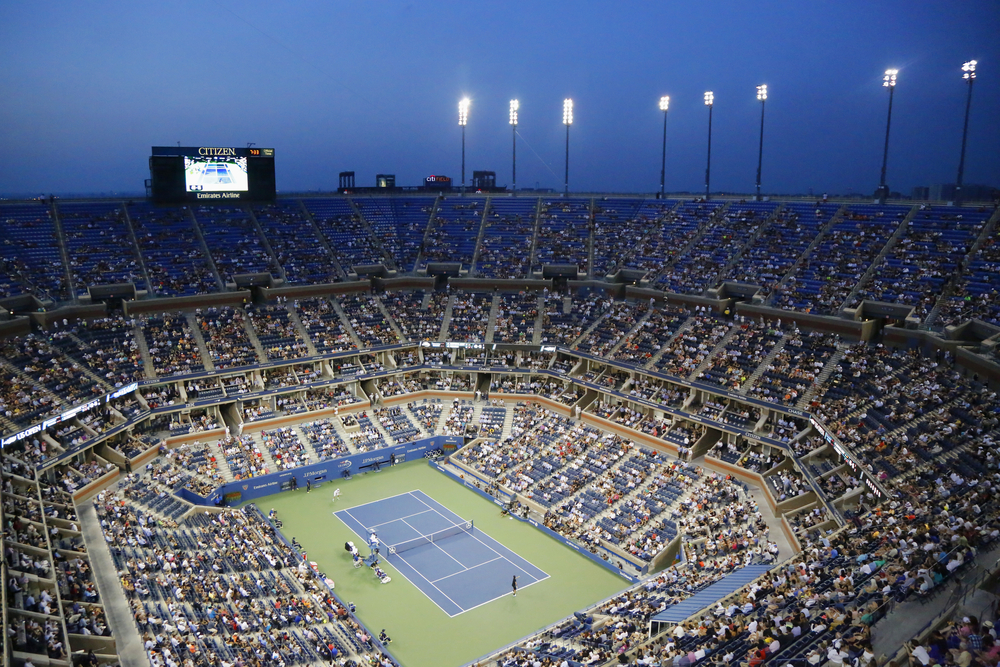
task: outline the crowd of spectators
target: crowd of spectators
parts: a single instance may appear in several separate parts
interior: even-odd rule
[[[903,207],[860,205],[853,205],[835,220],[832,226],[789,277],[774,292],[774,304],[779,308],[836,315],[871,264],[898,228],[908,209]]]
[[[163,315],[155,317],[144,318],[141,325],[155,373],[160,376],[187,374],[203,370],[200,350],[183,315]]]
[[[268,241],[286,280],[296,284],[311,284],[336,282],[340,277],[328,246],[321,238],[308,215],[297,202],[290,200],[281,200],[271,203],[253,205],[254,215]]]
[[[280,427],[272,430],[260,430],[260,438],[263,445],[268,451],[278,470],[287,470],[309,464],[310,458],[308,451],[300,439],[297,430],[292,427]]]
[[[352,328],[364,347],[368,348],[395,343],[399,342],[397,335],[379,307],[378,300],[374,296],[353,294],[339,297],[340,304]]]
[[[498,200],[492,200],[486,216],[482,239],[477,256],[475,268],[477,275],[485,277],[500,278],[523,278],[527,271],[536,223],[536,202],[529,200]]]
[[[562,294],[549,293],[545,291],[543,297],[542,342],[555,344],[570,345],[575,341],[609,308],[613,305],[613,301],[595,292],[572,301],[569,314],[565,312],[565,302]]]
[[[656,278],[656,286],[669,292],[699,294],[709,288],[715,287],[721,277],[720,273],[728,264],[755,236],[760,228],[766,224],[776,204],[771,203],[749,202],[739,202],[731,205],[714,219],[714,223],[670,266],[664,268]]]
[[[215,369],[221,369],[249,365],[258,363],[258,356],[245,328],[245,312],[240,308],[224,307],[222,308],[209,308],[204,311],[196,311],[196,316]]]
[[[499,343],[512,343],[529,344],[533,342],[538,314],[539,295],[534,292],[521,292],[517,294],[501,294],[497,310],[493,340]]]
[[[757,285],[762,288],[761,296],[770,295],[777,284],[814,240],[838,209],[839,205],[823,204],[811,205],[807,203],[786,203],[772,218],[766,231],[758,236],[754,243],[747,247],[729,273],[728,279],[735,282]]]
[[[593,227],[593,218],[590,199],[565,199],[557,201],[543,200],[540,204],[534,254],[531,264],[531,271],[539,273],[544,265],[551,264],[575,265],[578,272],[589,273],[589,241]]]
[[[211,292],[219,287],[195,232],[191,215],[186,209],[156,207],[144,202],[138,203],[130,202],[126,209],[150,280],[150,288],[160,296],[173,296]]]
[[[714,317],[698,307],[692,323],[677,334],[664,345],[659,358],[655,363],[657,369],[665,373],[682,377],[688,377],[707,359],[716,346],[729,331],[732,325],[730,322]]]
[[[387,310],[399,326],[404,338],[413,341],[436,341],[440,336],[446,310],[450,297],[449,292],[434,292],[427,294],[422,291],[406,291],[387,294],[380,297]]]
[[[246,310],[249,320],[266,355],[269,360],[285,360],[309,355],[308,347],[299,329],[291,318],[287,307],[283,304],[260,306],[247,306]]]
[[[329,299],[321,298],[294,301],[294,306],[301,322],[318,353],[323,354],[356,349],[356,346],[342,320]]]
[[[943,521],[949,538],[960,544],[935,566],[903,570],[915,580],[909,590],[932,590],[975,555],[965,527],[958,530],[956,522],[972,516],[977,541],[995,529],[995,516],[983,509],[995,482],[996,466],[994,430],[997,426],[997,396],[953,368],[949,356],[923,356],[917,351],[896,351],[878,346],[844,346],[834,337],[747,322],[726,320],[697,310],[690,320],[684,310],[672,315],[654,306],[649,318],[653,334],[643,338],[646,327],[641,327],[620,346],[626,358],[644,363],[659,357],[658,369],[690,378],[696,369],[719,374],[722,386],[745,389],[749,395],[791,405],[818,389],[811,398],[813,411],[867,469],[886,483],[897,483],[920,502],[913,515]],[[107,325],[55,331],[51,342],[26,338],[4,348],[5,358],[18,367],[18,374],[5,367],[3,405],[6,419],[24,425],[61,409],[70,391],[64,374],[78,391],[103,394],[108,388],[92,382],[89,370],[116,385],[131,377],[127,367],[142,368],[134,333],[140,329],[149,344],[150,357],[158,374],[185,372],[201,359],[182,317],[167,316],[134,322],[114,314]],[[546,417],[539,420],[543,435],[537,440],[512,435],[510,441],[487,443],[468,455],[469,465],[486,467],[532,498],[550,500],[553,492],[592,490],[631,517],[649,508],[635,499],[644,491],[621,493],[615,482],[645,490],[653,475],[615,466],[627,455],[605,461],[605,453],[587,431],[560,417],[548,422],[552,430],[545,432]],[[572,301],[572,313],[566,317],[562,295],[544,295],[543,336],[565,337],[596,354],[607,354],[648,311],[645,303],[614,302],[595,295]],[[805,424],[773,412],[757,432],[789,444],[798,456],[810,455],[800,469],[786,467],[766,478],[777,501],[810,491],[804,470],[828,456],[814,437],[801,438]],[[270,456],[262,456],[246,438],[226,438],[221,447],[231,471],[238,478],[308,461],[308,449],[291,430],[271,436]],[[86,443],[91,431],[101,432],[120,419],[105,412],[93,412],[45,433],[45,437],[27,438],[14,453],[35,464],[51,455],[52,439],[63,448]],[[751,557],[766,560],[771,548],[758,540],[757,526],[744,525],[722,552],[718,538],[706,535],[689,555],[703,570],[724,571],[746,561],[743,554],[734,559],[733,543],[753,551]],[[688,395],[673,385],[641,377],[635,378],[589,366],[578,377],[671,405],[682,404]],[[688,430],[687,422],[656,419],[633,406],[597,404],[593,410],[627,427],[662,436],[682,436],[687,446],[693,445],[704,431]],[[249,354],[255,356],[238,309],[228,309],[229,321],[199,313],[198,322],[217,368],[234,358],[226,326],[233,326],[233,341],[243,332]],[[158,469],[158,483],[173,486],[180,482],[199,492],[207,490],[219,476],[217,465],[197,458],[201,451],[181,455],[172,470]],[[496,389],[534,392],[571,405],[584,395],[570,377],[566,382],[510,376],[495,379]],[[761,414],[736,403],[707,399],[693,404],[704,417],[748,428],[756,427]],[[142,393],[120,404],[127,419],[138,413],[145,401],[152,409],[175,406],[181,398],[176,384],[142,388]],[[766,457],[754,447],[740,451],[739,444],[728,442],[715,451],[723,457],[737,455],[742,466],[764,472],[782,464],[784,455],[769,449]],[[61,468],[58,486],[72,492],[100,476],[105,464],[92,459]],[[453,323],[465,328],[464,313],[455,321],[454,310],[465,311],[471,302],[479,316],[469,336],[487,338],[486,322],[492,295],[480,295],[480,303],[457,294],[452,307]],[[854,491],[865,497],[866,491],[858,476],[842,470],[823,477],[818,486],[829,498]],[[831,520],[823,507],[798,515],[793,525],[806,544],[821,544],[828,536],[812,529]],[[598,481],[575,488],[566,468],[574,461],[607,466],[611,474],[595,476]],[[266,386],[282,387],[318,379],[316,368],[299,378],[294,370],[271,371],[261,376]],[[395,431],[380,417],[418,415],[420,423],[437,425],[432,403],[376,415],[391,436]],[[521,303],[508,304],[506,294],[498,299],[497,334],[506,336]],[[898,245],[900,256],[915,257],[920,251],[917,244],[938,243],[924,233],[907,231]],[[261,329],[280,337],[295,331],[303,345],[288,352],[293,357],[305,355],[304,343],[287,307],[278,305],[276,312],[284,312],[284,324],[276,330]],[[472,405],[453,406],[445,431],[463,431],[471,420]],[[413,392],[418,385],[410,379],[380,381],[379,392],[384,396]],[[96,593],[86,582],[69,580],[64,567],[59,583],[84,602]],[[385,436],[365,414],[360,432],[368,437],[354,447],[362,451]],[[631,554],[647,554],[662,541],[645,531],[635,543],[625,543]],[[27,523],[12,537],[29,546],[45,543],[44,535]],[[99,614],[80,614],[72,627],[93,633],[105,624]],[[621,539],[622,534],[609,529],[593,529],[575,536],[583,541]],[[472,390],[470,376],[444,373],[438,377],[451,389]],[[308,390],[319,392],[310,408],[331,406],[344,399],[332,390]],[[860,277],[866,268],[850,265],[830,290],[843,295],[850,285],[838,283],[845,277]],[[847,624],[873,611],[867,602],[855,605],[849,596]],[[51,533],[55,542],[80,550],[84,546],[70,533],[62,530]],[[559,252],[575,253],[571,232],[553,235]],[[964,515],[940,514],[941,499],[949,499],[947,513],[957,498]],[[780,349],[754,344],[757,336],[770,336],[771,346],[783,335]],[[512,326],[518,340],[524,340],[527,317]],[[36,508],[13,505],[4,512],[23,512],[28,521]],[[312,449],[338,455],[349,450],[323,444]],[[208,429],[215,422],[204,415],[189,422]],[[192,479],[182,480],[178,470],[192,465],[196,471]],[[87,567],[78,558],[70,563],[75,578]],[[883,591],[883,598],[870,597],[878,609],[885,605],[884,585],[868,593]],[[375,296],[367,299],[391,331]],[[720,248],[706,235],[701,246],[715,253]],[[270,410],[268,403],[249,404],[250,413]],[[866,221],[867,213],[849,212],[847,221]],[[817,387],[813,385],[825,367],[832,377]],[[13,410],[26,405],[39,413],[27,417]],[[79,362],[79,350],[89,349],[86,370]],[[486,365],[489,358],[485,353],[465,360]],[[947,453],[947,475],[934,469]],[[893,563],[900,567],[898,554],[886,558],[886,573]],[[339,323],[339,314],[332,307],[321,312]],[[679,532],[696,528],[671,518]],[[744,387],[755,369],[761,371],[759,381]],[[864,240],[862,258],[878,242]],[[429,295],[430,302],[447,302],[447,296]],[[373,357],[366,370],[383,368]],[[921,312],[926,314],[933,302],[924,300]],[[572,361],[562,360],[565,372],[572,371]],[[920,549],[935,539],[923,535]],[[684,326],[671,345],[665,341]],[[535,465],[537,458],[545,459],[549,467]],[[726,345],[718,347],[724,335],[731,332]],[[888,576],[881,571],[873,573],[880,581]],[[742,257],[749,257],[756,246],[751,245]],[[297,303],[294,311],[307,323]],[[881,269],[875,275],[893,277]],[[362,320],[378,319],[370,312]],[[834,364],[828,363],[839,354],[844,355]],[[685,499],[678,506],[690,510]],[[719,256],[728,262],[734,255]],[[908,590],[900,585],[893,593]],[[885,283],[871,283],[882,290]]]
[[[132,242],[123,206],[117,203],[105,202],[68,202],[60,205],[60,220],[73,281],[78,295],[86,295],[88,286],[132,282],[139,289],[147,289],[137,248]]]
[[[448,331],[448,339],[460,341],[479,342],[485,342],[492,303],[492,295],[480,293],[467,293],[460,291],[454,295]]]
[[[139,344],[135,337],[135,322],[132,318],[126,319],[120,311],[111,311],[104,317],[71,323],[66,319],[62,319],[62,327],[56,319],[52,335],[53,345],[65,351],[71,358],[84,364],[93,372],[113,386],[118,387],[144,378],[145,374]]]
[[[319,461],[328,460],[349,454],[349,450],[338,433],[334,422],[329,419],[322,419],[303,424],[299,426],[306,439],[313,448]]]
[[[698,378],[703,381],[721,385],[732,390],[738,390],[749,381],[751,377],[782,337],[781,331],[768,324],[755,322],[739,316],[738,321],[723,348],[714,354],[708,364],[698,374]]]
[[[354,616],[349,605],[336,598],[328,585],[290,546],[283,542],[263,515],[253,509],[196,515],[175,528],[166,527],[159,520],[130,506],[122,493],[102,493],[94,504],[145,649],[153,665],[183,664],[196,654],[208,664],[278,665],[347,660],[385,662],[368,633]]]
[[[281,272],[276,260],[268,251],[256,224],[250,214],[241,207],[213,205],[215,206],[197,206],[192,209],[216,268],[225,283],[234,283],[236,275],[258,273],[270,273],[275,276],[280,276]]]

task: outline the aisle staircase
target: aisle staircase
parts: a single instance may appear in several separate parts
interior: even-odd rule
[[[650,318],[654,312],[652,308],[647,308],[643,315],[637,321],[635,325],[619,337],[618,341],[602,356],[611,359],[624,343],[629,340],[631,336],[636,335]]]
[[[495,327],[499,308],[500,298],[499,294],[494,294],[492,298],[485,335],[485,342],[490,343],[494,342]]]
[[[186,312],[184,315],[189,329],[195,342],[198,347],[200,357],[205,370],[210,372],[216,370],[207,345],[202,332],[198,324],[196,316],[193,312]]]
[[[906,233],[912,220],[918,210],[918,206],[913,206],[888,239],[869,266],[840,306],[839,310],[860,305],[853,303],[860,293],[869,283],[882,265],[883,261],[890,251],[894,249],[900,240]]]
[[[453,309],[456,297],[455,295],[450,295],[442,320],[441,331],[438,337],[438,342],[443,342],[447,340],[448,332],[450,325]]]
[[[137,323],[133,328],[133,335],[138,347],[143,363],[143,367],[144,373],[147,379],[154,379],[157,377],[147,341],[146,340],[141,325]]]
[[[844,343],[839,343],[836,351],[827,362],[810,387],[805,391],[796,404],[796,408],[801,409],[807,409],[813,398],[824,385],[836,369],[851,345]]]
[[[691,316],[679,325],[677,329],[670,338],[660,344],[660,347],[647,363],[643,364],[643,369],[654,370],[656,365],[668,349],[695,324],[695,317]]]
[[[748,379],[738,390],[740,393],[745,395],[757,382],[760,378],[767,370],[777,356],[784,348],[787,342],[791,338],[791,334],[785,333],[782,337],[772,348],[763,360],[759,363],[757,367]]]
[[[708,369],[718,355],[724,351],[726,346],[740,329],[734,323],[711,351],[686,379],[692,381],[698,379],[702,372]]]
[[[285,307],[289,315],[289,319],[304,342],[306,346],[307,354],[315,357],[318,353],[310,337],[306,328],[303,324],[296,309],[293,304],[285,303]]]

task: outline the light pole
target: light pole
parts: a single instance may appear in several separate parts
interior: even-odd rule
[[[510,101],[509,122],[512,127],[512,139],[513,143],[512,154],[512,191],[516,191],[516,135],[518,120],[519,101],[515,99]]]
[[[714,96],[713,92],[709,91],[704,93],[704,103],[708,106],[709,110],[708,137],[708,143],[707,162],[705,178],[706,183],[705,188],[705,200],[708,201],[710,197],[710,176],[711,154],[712,113],[714,102]]]
[[[976,75],[975,71],[977,65],[977,61],[973,60],[962,64],[963,78],[968,84],[968,91],[963,130],[960,161],[957,176],[955,194],[955,205],[960,207],[962,200],[962,195],[961,191],[963,182],[967,134],[971,104],[973,85]]]
[[[892,110],[893,95],[897,80],[898,70],[894,69],[885,70],[882,86],[889,89],[889,99],[887,120],[882,167],[880,180],[878,201],[884,204],[888,194],[888,188],[886,184],[886,173]]]
[[[764,118],[765,104],[767,97],[767,85],[761,85],[757,86],[757,98],[761,103],[761,112],[760,135],[758,162],[756,180],[756,200],[761,202],[761,179],[762,157],[764,126]]]
[[[564,99],[563,114],[563,123],[566,128],[565,168],[564,193],[568,195],[568,178],[569,156],[569,130],[573,120],[573,101],[569,98]]]
[[[664,113],[662,150],[661,165],[660,192],[660,197],[663,198],[665,193],[665,160],[666,140],[667,116],[670,100],[669,96],[661,96],[659,103],[659,107]]]
[[[464,196],[465,190],[465,128],[467,124],[468,112],[470,104],[469,98],[463,98],[459,103],[459,125],[462,129],[462,153],[461,182],[462,184],[461,191]]]

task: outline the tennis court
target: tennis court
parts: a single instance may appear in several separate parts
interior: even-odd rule
[[[282,532],[287,538],[296,537],[322,572],[335,581],[335,593],[346,602],[357,603],[357,617],[376,633],[385,628],[393,640],[389,650],[403,667],[459,667],[623,589],[625,580],[525,523],[501,515],[499,506],[441,473],[423,461],[417,460],[388,468],[377,474],[356,475],[350,480],[337,480],[341,493],[335,503],[331,501],[333,484],[307,494],[304,490],[274,494],[257,503],[266,512],[274,508],[284,523]],[[335,513],[392,497],[412,489],[420,489],[436,501],[474,523],[477,532],[483,531],[548,574],[548,579],[510,596],[510,575],[499,582],[505,597],[450,618],[422,591],[409,583],[389,560],[382,559],[382,565],[393,581],[383,586],[368,568],[356,569],[342,545],[350,539],[366,554],[364,542]]]
[[[364,552],[371,531],[378,535],[382,557],[449,616],[453,617],[511,593],[511,579],[517,575],[519,590],[548,578],[547,574],[423,492],[415,490],[347,509],[335,513],[359,538],[358,547]]]

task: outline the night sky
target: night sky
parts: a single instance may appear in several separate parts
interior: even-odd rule
[[[525,2],[479,3],[189,1],[154,2],[0,2],[0,194],[141,192],[152,145],[274,146],[279,191],[335,190],[339,170],[356,170],[358,185],[373,185],[375,173],[395,173],[399,184],[414,185],[431,173],[460,177],[461,143],[456,104],[465,95],[471,98],[467,136],[467,178],[474,169],[495,170],[499,184],[510,184],[512,151],[507,101],[519,98],[518,186],[562,188],[565,131],[561,121],[563,97],[575,99],[575,120],[570,133],[570,188],[577,191],[652,192],[659,188],[662,117],[657,100],[669,94],[666,190],[703,190],[707,125],[703,91],[714,91],[712,191],[752,192],[755,180],[760,107],[754,86],[768,84],[763,173],[764,193],[872,193],[879,180],[888,96],[880,81],[885,68],[898,67],[888,171],[889,186],[906,194],[915,186],[955,181],[966,95],[959,67],[968,59],[978,60],[964,182],[1000,184],[1000,3],[993,1],[935,2]]]

